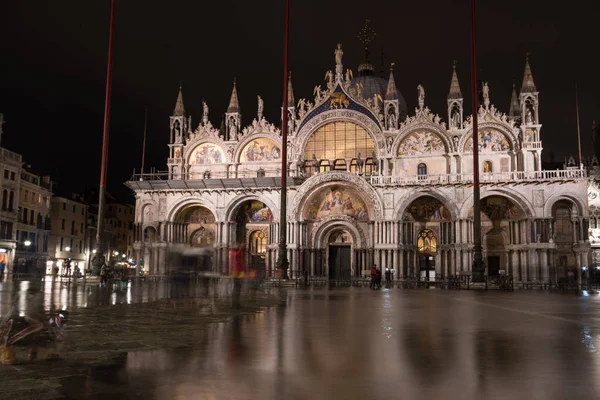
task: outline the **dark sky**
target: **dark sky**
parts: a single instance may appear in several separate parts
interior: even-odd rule
[[[266,118],[277,121],[281,102],[283,1],[117,0],[113,87],[108,178],[109,190],[127,200],[129,191],[122,185],[140,165],[145,106],[149,110],[146,168],[166,169],[169,116],[174,107],[180,80],[183,84],[185,105],[196,127],[202,113],[201,100],[208,100],[212,124],[219,125],[230,96],[233,79],[236,75],[244,123],[249,123],[256,114],[256,94],[264,98]],[[100,165],[110,1],[106,0],[4,1],[0,15],[0,109],[7,121],[1,145],[20,153],[39,172],[51,174],[61,192],[98,186]],[[296,98],[312,96],[314,85],[323,84],[324,71],[334,68],[334,47],[340,41],[344,49],[344,66],[355,71],[364,54],[356,36],[368,17],[378,35],[373,43],[371,60],[379,70],[382,46],[386,55],[386,75],[390,60],[396,63],[395,79],[411,110],[415,109],[417,84],[425,86],[427,105],[446,120],[446,99],[454,59],[458,61],[457,68],[466,106],[469,110],[470,46],[470,1],[426,1],[420,2],[292,0],[290,64]],[[580,116],[584,154],[591,154],[591,120],[600,118],[600,79],[596,60],[600,37],[597,32],[598,2],[557,3],[557,7],[546,1],[503,0],[478,2],[478,64],[480,77],[489,82],[491,102],[507,114],[513,77],[520,88],[526,52],[531,52],[530,60],[539,95],[545,160],[554,152],[557,159],[577,152],[574,83],[579,85]]]

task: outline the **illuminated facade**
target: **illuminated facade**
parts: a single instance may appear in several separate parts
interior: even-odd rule
[[[21,174],[19,193],[18,219],[16,236],[17,242],[16,260],[14,272],[44,274],[48,255],[48,243],[50,231],[50,204],[52,196],[52,183],[49,176],[41,176],[23,167]]]
[[[19,191],[20,181],[23,161],[21,155],[0,147],[0,168],[2,172],[0,174],[0,186],[2,193],[2,206],[0,212],[0,260],[6,264],[5,274],[12,273],[17,245],[17,239],[16,234],[18,217]],[[2,114],[0,114],[0,135],[2,131]]]
[[[84,273],[89,257],[89,251],[86,240],[86,223],[88,206],[83,200],[76,197],[70,198],[57,196],[52,198],[51,205],[51,215],[52,227],[49,244],[49,260],[47,266],[47,274],[51,274],[53,267],[57,266],[59,269],[59,275],[72,274],[75,272],[75,268],[79,268],[80,273]],[[71,260],[71,269],[67,270],[65,267],[65,260]]]
[[[445,121],[426,107],[424,87],[418,86],[415,112],[409,114],[405,99],[397,88],[392,70],[387,81],[374,76],[373,67],[366,62],[359,66],[357,76],[343,68],[341,47],[337,47],[335,70],[327,72],[325,87],[316,86],[314,99],[294,99],[290,79],[287,109],[289,117],[287,223],[288,256],[292,277],[307,271],[309,275],[343,279],[365,275],[373,264],[394,269],[395,277],[424,276],[429,270],[442,277],[452,274],[469,274],[473,257],[472,142],[471,117],[463,109],[463,99],[456,71],[452,74]],[[126,184],[136,192],[134,254],[150,275],[167,275],[176,269],[168,254],[198,246],[214,250],[215,271],[228,273],[228,246],[241,240],[247,244],[252,266],[273,272],[276,263],[280,213],[281,131],[263,118],[263,103],[259,97],[257,117],[243,128],[235,81],[223,128],[217,129],[210,123],[206,102],[201,122],[195,128],[185,110],[181,89],[170,122],[168,173],[136,175]],[[578,168],[544,171],[541,166],[542,142],[538,92],[527,60],[520,94],[514,88],[508,116],[491,104],[487,82],[483,84],[479,121],[482,235],[487,275],[510,274],[518,281],[562,281],[580,278],[579,267],[587,263],[590,247],[588,236],[587,180],[585,171]]]

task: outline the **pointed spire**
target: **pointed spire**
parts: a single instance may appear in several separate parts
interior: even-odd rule
[[[390,68],[390,74],[389,76],[387,88],[385,96],[385,100],[397,100],[398,98],[398,93],[393,73],[393,68],[395,64],[396,63],[391,63]]]
[[[448,99],[459,99],[463,98],[459,84],[456,71],[456,61],[454,61],[453,68],[453,72],[452,77],[449,94],[448,95]]]
[[[287,106],[288,108],[296,106],[295,105],[294,96],[292,84],[291,75],[291,70],[288,75],[288,87]]]
[[[238,98],[236,86],[236,79],[234,78],[232,94],[231,95],[230,102],[227,111],[227,113],[239,113],[240,111],[239,103]]]
[[[524,71],[523,81],[522,85],[521,92],[536,92],[537,90],[535,86],[530,66],[529,61],[529,57],[530,53],[527,53],[526,59],[526,63]]]
[[[175,108],[173,114],[173,116],[183,116],[185,115],[185,111],[183,102],[182,91],[182,87],[181,82],[179,88],[179,93],[177,99]]]
[[[510,104],[509,115],[510,118],[517,119],[521,117],[521,113],[519,101],[519,98],[517,94],[515,84],[513,79],[513,84],[512,95]]]

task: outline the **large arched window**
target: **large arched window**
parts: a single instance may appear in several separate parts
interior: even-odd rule
[[[327,124],[321,127],[314,132],[306,144],[304,151],[304,156],[305,160],[313,160],[313,153],[316,159],[326,159],[330,160],[345,159],[351,160],[358,157],[359,152],[363,159],[372,155],[374,151],[374,141],[365,129],[356,124],[349,122],[340,121]]]
[[[250,250],[251,254],[261,254],[266,252],[267,238],[264,232],[260,231],[254,231],[250,236]]]

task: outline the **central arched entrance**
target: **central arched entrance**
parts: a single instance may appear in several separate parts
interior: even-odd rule
[[[211,210],[201,204],[196,203],[187,205],[177,212],[170,228],[170,240],[172,244],[169,251],[169,263],[173,273],[193,276],[202,273],[216,271],[214,248],[216,240],[216,220],[215,216]]]
[[[330,280],[350,280],[352,275],[352,246],[353,242],[351,234],[346,229],[336,229],[331,231],[328,237],[328,275]]]
[[[230,244],[244,243],[248,254],[248,259],[249,267],[255,270],[260,274],[264,274],[269,264],[269,256],[270,252],[268,247],[271,242],[272,234],[273,213],[269,207],[261,201],[257,200],[248,200],[243,202],[237,207],[232,214],[234,228],[230,236]]]

